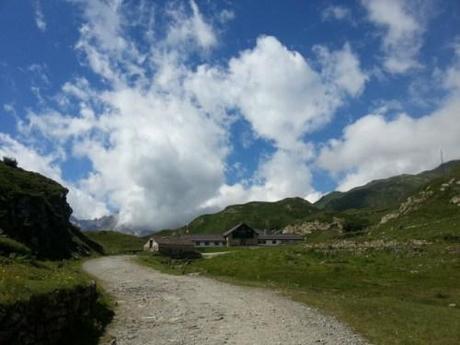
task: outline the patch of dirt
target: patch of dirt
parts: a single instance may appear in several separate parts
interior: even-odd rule
[[[163,274],[135,263],[130,256],[112,256],[85,261],[84,270],[97,277],[107,291],[114,297],[118,304],[114,320],[107,331],[111,337],[115,339],[117,345],[164,345],[220,345],[224,344],[245,345],[268,345],[277,344],[290,345],[313,344],[356,345],[367,344],[364,340],[338,321],[302,304],[292,301],[269,290],[235,286],[199,276],[176,276]]]

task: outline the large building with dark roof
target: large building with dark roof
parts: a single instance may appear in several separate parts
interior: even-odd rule
[[[161,238],[156,238],[154,235],[144,247],[145,250],[155,251],[159,251],[161,246],[173,246],[175,241],[183,245],[201,248],[210,247],[252,246],[274,246],[282,244],[292,244],[303,241],[303,236],[291,234],[272,234],[265,231],[257,230],[244,223],[240,223],[221,234],[199,234],[183,236],[179,238],[169,238],[168,242]]]

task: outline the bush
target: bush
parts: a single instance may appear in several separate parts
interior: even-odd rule
[[[348,233],[349,232],[357,232],[365,230],[366,228],[370,226],[370,222],[369,220],[353,216],[354,217],[348,217],[345,221],[343,227],[344,232]]]
[[[3,158],[3,163],[11,167],[16,168],[17,168],[18,164],[17,160],[13,158],[5,156]]]

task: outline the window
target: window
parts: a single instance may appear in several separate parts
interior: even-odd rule
[[[204,244],[205,246],[209,246],[209,241],[205,241]]]
[[[219,246],[219,242],[215,241],[214,244],[214,245]]]
[[[272,240],[272,244],[276,244],[278,242],[276,240]]]
[[[152,248],[153,246],[153,240],[149,240],[149,248]]]
[[[201,242],[200,241],[196,241],[196,245],[199,246],[201,245]]]

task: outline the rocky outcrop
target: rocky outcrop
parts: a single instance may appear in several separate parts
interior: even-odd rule
[[[460,195],[456,196],[455,196],[451,198],[450,203],[454,205],[460,206]]]
[[[294,234],[305,235],[310,234],[317,231],[334,230],[342,231],[344,224],[344,220],[339,218],[334,217],[331,222],[327,222],[316,220],[310,222],[306,222],[298,224],[294,224],[286,226],[282,231],[283,234]]]
[[[6,305],[0,305],[0,344],[19,345],[43,345],[64,344],[68,343],[69,337],[76,328],[80,329],[82,323],[90,321],[95,317],[96,307],[96,303],[98,296],[95,283],[94,282],[88,285],[80,286],[67,290],[58,290],[51,294],[37,295],[33,295],[29,300],[16,302],[17,303]]]
[[[92,250],[101,250],[99,246],[87,238],[73,225],[69,221],[72,210],[66,200],[68,190],[54,181],[36,173],[29,172],[19,168],[12,167],[0,162],[0,227],[7,236],[28,246],[39,257],[55,259],[66,258],[76,255],[83,255],[88,253]]]
[[[416,210],[435,193],[428,187],[428,188],[421,192],[413,196],[407,198],[405,202],[402,203],[397,211],[390,213],[386,215],[381,218],[380,224],[384,224],[391,220],[412,212]]]

